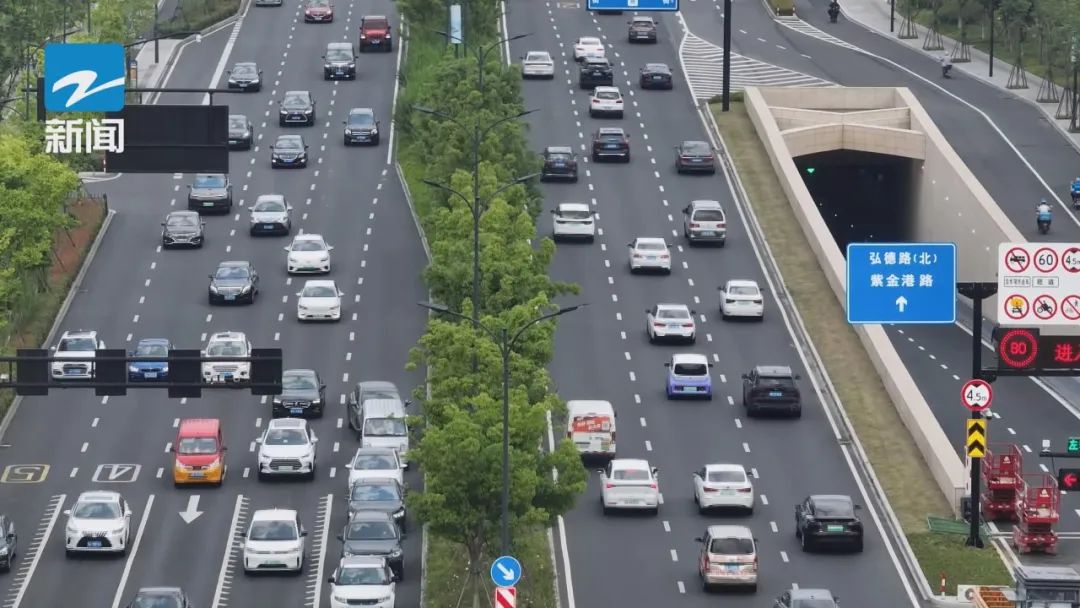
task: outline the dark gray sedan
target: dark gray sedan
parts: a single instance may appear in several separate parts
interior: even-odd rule
[[[349,503],[349,515],[364,511],[374,511],[390,514],[404,531],[407,527],[406,521],[407,517],[404,499],[404,489],[395,479],[362,479],[354,484],[350,490]]]
[[[403,554],[401,543],[404,533],[388,513],[371,511],[360,511],[350,516],[349,522],[338,539],[343,543],[342,552],[343,556],[361,555],[383,557],[387,560],[396,580],[403,579]]]
[[[176,211],[168,214],[162,224],[162,248],[183,247],[202,247],[204,243],[204,229],[205,223],[196,211]]]

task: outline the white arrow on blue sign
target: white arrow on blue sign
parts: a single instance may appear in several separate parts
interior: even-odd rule
[[[587,10],[594,11],[618,11],[629,10],[641,12],[652,11],[674,12],[679,10],[679,4],[678,0],[587,0]]]
[[[847,317],[850,324],[917,324],[954,323],[956,318],[956,247],[954,243],[849,243],[847,247]]]
[[[491,578],[494,584],[499,587],[513,587],[518,583],[522,575],[522,568],[520,562],[515,558],[511,556],[502,556],[493,561],[490,571]]]

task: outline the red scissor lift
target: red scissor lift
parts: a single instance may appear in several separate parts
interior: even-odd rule
[[[1057,553],[1058,536],[1053,528],[1059,519],[1061,496],[1055,477],[1045,473],[1024,475],[1024,488],[1019,503],[1020,521],[1013,529],[1013,541],[1018,551],[1023,554],[1039,551],[1051,555]]]
[[[981,509],[985,520],[997,522],[1004,521],[1016,522],[1020,520],[1019,508],[1024,482],[1022,471],[1022,453],[1016,444],[990,444],[982,462],[984,482],[984,490],[981,496]]]

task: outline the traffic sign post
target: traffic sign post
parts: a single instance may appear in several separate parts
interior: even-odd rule
[[[850,243],[847,247],[847,315],[849,324],[921,324],[954,323],[956,319],[956,248],[954,243]]]
[[[495,608],[516,608],[516,589],[513,587],[497,587],[495,590],[495,599],[494,604]]]
[[[511,556],[501,556],[494,560],[491,566],[490,571],[491,579],[496,586],[508,588],[513,587],[518,583],[522,575],[522,568],[520,562],[515,558]]]
[[[961,389],[961,403],[968,409],[973,412],[982,412],[989,408],[992,402],[993,396],[991,385],[986,381],[979,379],[974,379],[966,382]]]
[[[651,11],[674,12],[679,11],[679,0],[587,0],[587,10],[594,11],[621,11],[628,10],[641,12],[646,11]]]
[[[1073,243],[999,243],[998,262],[998,288],[1001,298],[1002,313],[999,317],[999,324],[1009,326],[1028,326],[1071,325],[1080,319],[1080,245]]]

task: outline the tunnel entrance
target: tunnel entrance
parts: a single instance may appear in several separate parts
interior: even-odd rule
[[[809,192],[841,252],[845,253],[849,242],[905,242],[917,240],[914,227],[917,168],[916,159],[848,150],[837,150],[796,157],[794,161]]]

